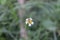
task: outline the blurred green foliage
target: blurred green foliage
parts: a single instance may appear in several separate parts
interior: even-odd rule
[[[59,30],[60,30],[60,0],[29,0],[25,3],[24,8],[25,6],[25,14],[23,19],[25,24],[25,19],[31,17],[32,19],[33,17],[34,25],[30,26],[32,27],[27,26],[28,28],[27,29],[28,35],[30,40],[57,40],[55,39],[60,40],[60,34],[59,36],[60,33],[56,31]],[[19,30],[19,22],[18,9],[22,7],[18,4],[17,0],[0,0],[0,40],[19,40],[20,36],[18,35],[20,35],[19,32],[20,28]],[[54,33],[55,31],[55,35]]]

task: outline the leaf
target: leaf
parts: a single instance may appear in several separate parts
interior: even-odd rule
[[[4,5],[5,4],[7,0],[1,0],[1,4]]]
[[[42,22],[42,23],[45,28],[51,31],[55,31],[56,30],[56,26],[54,22],[53,22],[49,19],[45,20]]]
[[[7,40],[3,37],[0,37],[0,40]]]
[[[1,36],[3,32],[2,28],[0,28],[0,36]]]

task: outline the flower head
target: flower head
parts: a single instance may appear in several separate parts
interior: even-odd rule
[[[32,18],[27,18],[25,23],[29,25],[30,26],[34,24],[34,21],[33,23]]]

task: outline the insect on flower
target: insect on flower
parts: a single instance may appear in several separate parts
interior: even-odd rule
[[[30,26],[34,24],[34,21],[33,23],[32,18],[27,18],[25,23],[29,25],[27,26]]]

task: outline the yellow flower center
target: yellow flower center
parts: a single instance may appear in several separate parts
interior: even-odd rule
[[[32,24],[32,20],[28,19],[28,23],[31,24]]]

